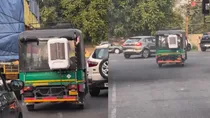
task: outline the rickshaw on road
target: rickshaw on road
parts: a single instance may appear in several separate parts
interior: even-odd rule
[[[186,60],[187,60],[187,56],[186,39],[186,35],[184,31],[182,30],[160,30],[156,32],[156,62],[160,68],[164,64],[175,64],[180,65],[183,67]]]
[[[41,29],[37,30],[26,31],[20,34],[19,39],[19,45],[20,75],[20,80],[24,81],[25,85],[24,89],[22,90],[23,100],[29,112],[34,110],[34,105],[38,103],[57,102],[74,103],[83,109],[85,101],[85,97],[88,92],[87,73],[86,68],[85,53],[85,49],[84,42],[82,39],[82,32],[77,29]]]

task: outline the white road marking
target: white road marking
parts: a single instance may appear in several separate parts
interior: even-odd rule
[[[112,118],[116,118],[116,111],[117,113],[116,104],[116,86],[113,82],[112,90],[111,94],[112,92],[111,104],[112,102],[111,106],[112,104],[111,117]]]

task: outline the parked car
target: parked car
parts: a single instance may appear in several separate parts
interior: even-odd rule
[[[107,64],[108,60],[108,55],[109,57],[108,51],[109,45],[100,45],[99,47],[98,45],[90,56],[87,61],[88,67],[88,75],[89,87],[89,91],[91,96],[98,96],[100,94],[100,90],[104,89],[108,89],[108,68],[104,68],[105,65],[103,64]]]
[[[108,41],[104,41],[99,44],[101,45],[109,45],[109,53],[114,53],[119,54],[123,52],[122,46],[117,45],[109,43]]]
[[[187,51],[191,51],[193,47],[190,41],[189,40],[187,41],[186,39]]]
[[[15,95],[14,91],[19,91],[24,88],[24,83],[22,81],[18,80],[13,80],[8,82],[4,81],[7,79],[4,79],[2,76],[0,79],[0,118],[23,118],[23,114],[19,103]]]
[[[151,56],[153,54],[155,54],[156,50],[156,48],[155,37],[151,36],[134,36],[136,37],[132,37],[126,40],[123,45],[123,49],[124,57],[126,58],[130,58],[131,55],[140,55],[145,58],[147,58]]]
[[[206,34],[202,36],[200,40],[200,48],[202,52],[203,50],[203,52],[210,48],[210,34],[206,35]]]

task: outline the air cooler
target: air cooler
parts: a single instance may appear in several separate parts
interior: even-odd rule
[[[168,45],[170,49],[178,48],[178,39],[177,35],[170,35],[169,34],[168,38],[167,42],[168,40]]]
[[[68,47],[69,49],[68,45],[69,47],[68,40],[65,38],[52,38],[48,40],[48,63],[51,70],[64,69],[66,69],[70,67],[69,56],[69,52]]]

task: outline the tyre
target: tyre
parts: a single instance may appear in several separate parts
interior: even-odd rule
[[[99,96],[100,92],[100,89],[96,88],[93,88],[89,90],[89,92],[92,97],[96,97]]]
[[[34,111],[35,109],[34,108],[34,104],[30,105],[26,105],[28,111]]]
[[[124,56],[126,59],[130,58],[130,55],[126,54],[124,54]]]
[[[22,100],[22,96],[20,92],[21,91],[15,91],[16,98],[19,100]]]
[[[82,103],[83,104],[79,104],[78,107],[80,109],[84,109],[85,107],[86,106]]]
[[[204,52],[206,51],[206,48],[201,48],[201,51]]]
[[[85,95],[83,94],[78,95],[81,96],[79,98],[81,103],[78,104],[78,108],[80,109],[84,109],[85,107]]]
[[[114,48],[114,53],[117,54],[121,53],[120,52],[120,49],[116,48],[115,50]]]
[[[105,79],[108,79],[108,58],[104,59],[103,59],[100,64],[99,67],[99,72],[101,76]]]
[[[23,116],[21,112],[18,117],[19,118],[23,118]]]
[[[191,45],[189,44],[187,44],[187,51],[191,51]]]
[[[181,67],[184,67],[186,65],[183,63],[181,63]]]
[[[159,69],[161,66],[162,68],[162,64],[158,64]]]
[[[144,49],[142,52],[142,57],[144,58],[148,58],[150,55],[150,51],[148,49]]]

